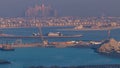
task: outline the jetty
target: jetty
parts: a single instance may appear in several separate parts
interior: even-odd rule
[[[41,36],[0,36],[0,38],[41,38]],[[82,37],[82,35],[75,35],[71,36],[42,36],[45,38],[71,38]]]
[[[37,47],[41,45],[40,43],[24,43],[18,44],[12,43],[14,44],[0,44],[0,48],[2,48],[4,46],[8,47],[11,46],[13,48],[17,48],[30,47]]]
[[[102,42],[90,41],[87,42],[83,41],[71,41],[57,42],[49,42],[46,40],[45,40],[42,42],[28,43],[16,42],[8,44],[0,44],[0,48],[2,49],[3,47],[10,48],[19,48],[32,47],[43,47],[47,48],[51,47],[60,48],[73,47],[92,47],[100,45]]]

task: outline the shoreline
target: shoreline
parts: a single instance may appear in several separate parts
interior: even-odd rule
[[[72,29],[73,28],[70,29],[55,29],[57,30],[70,31],[105,31],[109,30],[120,29],[120,27],[111,27],[107,28],[96,28],[98,29],[93,28],[89,28],[77,29],[73,29],[75,28]]]
[[[8,27],[0,28],[1,29],[5,29],[18,28],[35,28],[42,27],[40,28],[49,27],[75,27],[73,26],[33,26],[29,27]]]
[[[57,29],[55,30],[60,30],[67,31],[65,30],[74,31],[98,31],[109,30],[120,29],[120,26],[116,27],[112,27],[106,28],[89,28],[77,29],[72,28],[70,29],[65,28],[67,29]],[[0,28],[1,29],[6,29],[19,28],[37,28],[41,26],[36,27],[38,26],[34,26],[32,27],[12,27]],[[49,27],[75,27],[73,26],[43,26],[40,28],[43,28],[46,27],[44,28]]]

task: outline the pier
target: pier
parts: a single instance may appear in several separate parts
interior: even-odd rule
[[[43,44],[39,43],[22,43],[20,44],[0,44],[0,47],[5,46],[11,46],[13,48],[18,48],[31,47],[38,47]]]
[[[41,38],[41,36],[0,36],[0,38]],[[76,35],[72,36],[42,36],[45,38],[71,38],[82,37],[82,35]]]

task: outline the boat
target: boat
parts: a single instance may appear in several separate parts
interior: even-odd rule
[[[14,51],[15,49],[10,45],[3,45],[1,49],[3,51]]]
[[[39,33],[34,33],[31,35],[36,36],[41,36],[41,34]]]
[[[50,37],[62,36],[63,36],[63,34],[59,32],[49,32],[48,35]]]

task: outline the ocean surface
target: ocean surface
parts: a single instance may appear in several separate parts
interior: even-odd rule
[[[30,66],[38,66],[42,65],[47,66],[56,65],[61,66],[65,66],[74,65],[72,66],[81,65],[89,65],[106,64],[119,64],[120,62],[120,58],[114,58],[98,54],[99,53],[94,52],[94,50],[89,48],[39,48],[33,47],[35,48],[16,48],[15,51],[0,51],[0,59],[3,59],[8,60],[12,62],[12,64],[2,65],[0,65],[0,68],[26,68]],[[48,32],[60,32],[64,34],[65,35],[69,35],[82,34],[83,36],[84,37],[72,38],[46,38],[49,42],[58,41],[66,41],[81,40],[88,41],[92,40],[97,41],[103,40],[107,38],[107,31],[71,31],[59,30],[57,29],[70,28],[72,27],[44,27],[46,28],[42,28],[43,34],[46,35],[47,35]],[[31,36],[32,36],[33,33],[38,33],[39,29],[37,28],[11,28],[7,29],[0,29],[3,33],[13,35]],[[40,38],[36,39],[26,38],[21,39],[19,38],[1,38],[0,41],[0,43],[12,43],[16,41],[17,40],[22,40],[23,43],[40,42],[41,42],[41,40]],[[115,38],[116,40],[120,41],[120,29],[113,29],[115,30],[111,30],[111,38]]]

